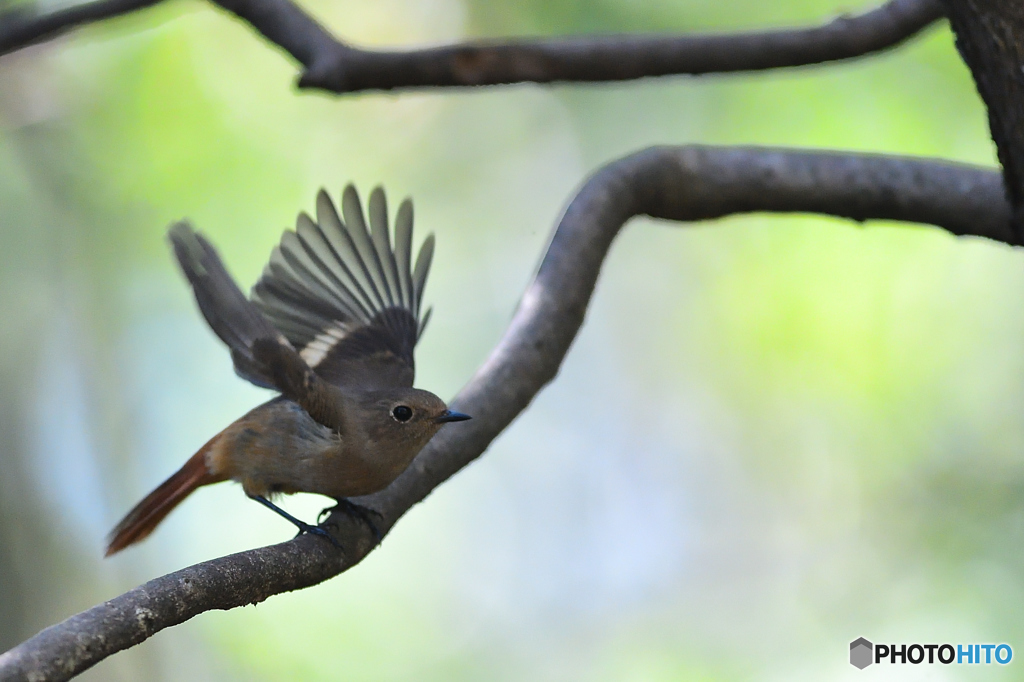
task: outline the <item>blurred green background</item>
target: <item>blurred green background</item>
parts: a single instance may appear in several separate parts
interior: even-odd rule
[[[1024,654],[1024,363],[1024,259],[1009,247],[920,227],[795,216],[746,216],[693,226],[637,220],[621,235],[608,260],[584,327],[558,378],[484,456],[413,510],[362,565],[325,585],[225,613],[207,613],[95,667],[87,680],[808,680],[880,677],[1024,679],[1019,661],[977,672],[963,666],[852,669],[847,644],[860,635],[877,642],[1007,642]],[[268,396],[233,376],[227,352],[204,324],[168,252],[163,233],[170,221],[188,215],[212,238],[245,288],[254,281],[278,236],[324,185],[334,194],[351,180],[365,193],[382,182],[393,200],[415,197],[418,235],[437,234],[438,250],[427,298],[436,311],[418,354],[418,385],[450,398],[498,340],[564,206],[587,174],[609,160],[651,144],[691,143],[787,145],[930,155],[994,166],[984,111],[944,22],[894,52],[852,63],[751,75],[664,79],[625,84],[333,97],[295,92],[293,63],[243,25],[203,2],[176,0],[0,59],[0,651],[54,622],[153,577],[197,561],[289,538],[293,529],[227,484],[199,491],[144,544],[104,562],[102,538],[123,513],[228,422]],[[822,0],[529,0],[317,0],[303,3],[339,35],[361,45],[413,46],[471,37],[622,31],[717,31],[811,23],[869,6]],[[325,500],[297,495],[286,508],[311,518]]]

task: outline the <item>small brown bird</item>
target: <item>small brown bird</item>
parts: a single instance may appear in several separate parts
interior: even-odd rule
[[[391,483],[444,424],[470,418],[451,410],[433,393],[413,388],[414,372],[413,350],[431,314],[420,315],[422,295],[433,252],[433,234],[422,243],[414,269],[411,264],[413,210],[410,200],[403,201],[396,215],[392,249],[384,192],[379,187],[370,194],[368,231],[357,192],[350,184],[343,192],[341,218],[324,190],[317,195],[317,222],[300,213],[295,231],[286,231],[248,300],[238,288],[209,242],[183,221],[168,232],[176,256],[213,331],[229,346],[236,373],[257,385],[278,390],[281,395],[253,409],[208,441],[185,465],[136,505],[109,535],[107,557],[147,537],[164,517],[198,487],[231,479],[241,483],[245,494],[293,522],[300,530],[329,537],[324,530],[296,519],[267,499],[277,493],[311,492],[330,496],[374,526],[363,509],[345,499],[379,491]]]

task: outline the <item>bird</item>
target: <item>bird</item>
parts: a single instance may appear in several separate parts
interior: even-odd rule
[[[358,193],[350,183],[341,193],[341,215],[323,188],[316,196],[316,219],[300,212],[294,230],[286,230],[247,299],[229,274],[212,244],[186,220],[172,225],[167,233],[175,256],[192,289],[200,311],[215,334],[228,346],[236,374],[258,386],[274,390],[280,394],[248,412],[207,441],[183,466],[133,507],[108,535],[107,557],[145,539],[173,509],[199,487],[230,480],[240,483],[245,495],[288,519],[303,533],[320,535],[335,542],[323,528],[297,519],[270,501],[276,494],[315,493],[334,498],[343,509],[355,513],[369,524],[379,542],[380,535],[365,509],[347,500],[384,489],[407,468],[417,454],[444,425],[469,419],[432,393],[414,387],[414,349],[430,318],[430,309],[421,315],[423,293],[434,250],[434,236],[426,237],[412,266],[413,207],[406,198],[395,213],[392,246],[385,193],[379,186],[371,192],[365,215]]]

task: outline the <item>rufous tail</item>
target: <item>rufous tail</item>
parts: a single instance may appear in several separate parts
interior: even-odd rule
[[[197,452],[175,473],[149,494],[130,511],[110,533],[105,556],[110,556],[133,544],[137,543],[149,536],[160,522],[179,504],[198,487],[226,480],[226,476],[214,474],[207,468],[206,455],[221,434],[217,435],[208,442]]]

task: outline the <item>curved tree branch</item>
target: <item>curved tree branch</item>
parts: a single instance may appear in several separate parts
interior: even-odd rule
[[[975,235],[1012,243],[1001,177],[996,171],[930,160],[838,153],[691,146],[652,148],[604,166],[585,183],[562,216],[536,277],[525,293],[505,335],[477,373],[452,403],[455,408],[475,415],[463,428],[440,431],[404,474],[383,492],[359,500],[381,512],[380,530],[386,533],[404,513],[455,473],[478,457],[555,375],[579,329],[607,250],[625,222],[637,215],[680,221],[696,221],[749,212],[809,212],[859,220],[884,219],[934,224],[958,235]],[[358,563],[374,547],[370,529],[337,513],[326,522],[349,552],[344,555],[319,538],[305,536],[277,545],[212,560],[163,576],[47,629],[0,656],[0,682],[66,680],[116,652],[141,642],[158,632],[210,609],[228,609],[259,602],[275,594],[315,585]]]
[[[752,71],[807,65],[859,57],[897,46],[942,16],[942,7],[938,0],[894,0],[856,17],[841,16],[819,27],[716,35],[672,36],[607,36],[470,42],[426,49],[403,51],[360,50],[340,41],[290,0],[211,0],[251,24],[269,40],[286,50],[305,68],[298,86],[338,93],[409,88],[480,86],[528,82],[542,83],[623,81],[655,76]],[[0,54],[54,36],[83,23],[138,9],[160,0],[100,0],[38,18],[0,17]]]

